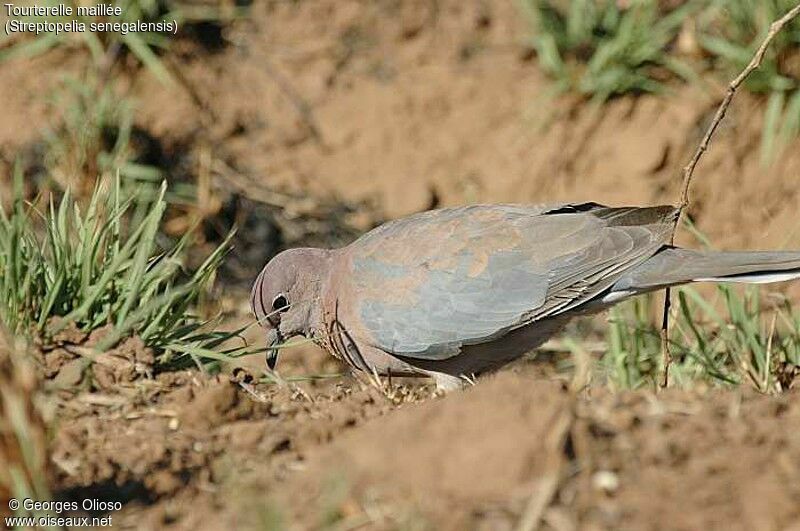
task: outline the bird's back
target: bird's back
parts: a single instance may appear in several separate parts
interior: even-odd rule
[[[590,203],[573,205],[538,206],[518,205],[478,205],[429,211],[383,225],[366,234],[345,249],[349,289],[354,295],[357,315],[376,347],[395,354],[428,359],[446,359],[459,353],[462,346],[487,342],[532,321],[564,312],[608,288],[622,272],[652,256],[668,239],[677,211],[672,207],[614,208]]]

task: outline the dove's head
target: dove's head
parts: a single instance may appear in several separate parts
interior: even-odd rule
[[[312,330],[320,319],[320,302],[322,282],[327,276],[331,260],[331,251],[311,248],[298,248],[281,252],[268,262],[255,281],[251,293],[251,309],[259,323],[266,332],[268,366],[273,369],[277,361],[278,348],[271,348],[294,336],[301,335],[309,337]]]

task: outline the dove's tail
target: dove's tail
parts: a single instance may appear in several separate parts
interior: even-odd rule
[[[765,283],[778,282],[800,278],[800,252],[729,252],[699,251],[675,248],[665,248],[645,262],[623,274],[613,286],[607,296],[609,301],[623,298],[627,296],[685,283],[708,281],[724,282]]]

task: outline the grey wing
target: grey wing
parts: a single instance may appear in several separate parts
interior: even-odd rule
[[[353,244],[351,281],[359,294],[358,316],[377,347],[394,354],[425,359],[445,359],[458,354],[462,346],[486,342],[533,321],[566,312],[606,290],[627,269],[653,255],[667,240],[675,210],[670,207],[636,208],[611,208],[590,204],[549,207],[531,207],[512,205],[482,205],[433,211],[382,226]]]

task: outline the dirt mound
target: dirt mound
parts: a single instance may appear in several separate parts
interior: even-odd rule
[[[795,503],[800,487],[796,464],[800,455],[800,437],[794,428],[800,417],[800,404],[795,393],[776,398],[747,393],[711,392],[706,394],[672,391],[657,395],[641,392],[613,395],[597,389],[579,402],[577,421],[564,450],[570,465],[564,469],[552,506],[542,515],[549,529],[787,529],[799,516]],[[503,373],[467,391],[415,407],[372,422],[344,436],[318,454],[289,490],[290,496],[325,496],[327,478],[340,476],[350,489],[341,501],[340,518],[348,524],[368,517],[377,528],[412,515],[438,529],[513,529],[530,497],[538,492],[549,456],[545,443],[555,420],[568,404],[566,392],[553,382],[533,381],[524,374]],[[295,519],[314,527],[304,512],[295,512]]]
[[[357,507],[369,500],[397,506],[412,514],[416,513],[436,524],[436,529],[458,529],[473,528],[476,520],[495,516],[495,512],[513,506],[517,511],[530,494],[534,480],[542,474],[547,457],[546,436],[567,403],[567,394],[557,382],[531,381],[528,375],[504,373],[462,393],[401,411],[343,436],[314,459],[298,481],[300,488],[288,490],[294,496],[301,492],[319,497],[325,496],[326,479],[338,476],[352,489],[345,503]]]

